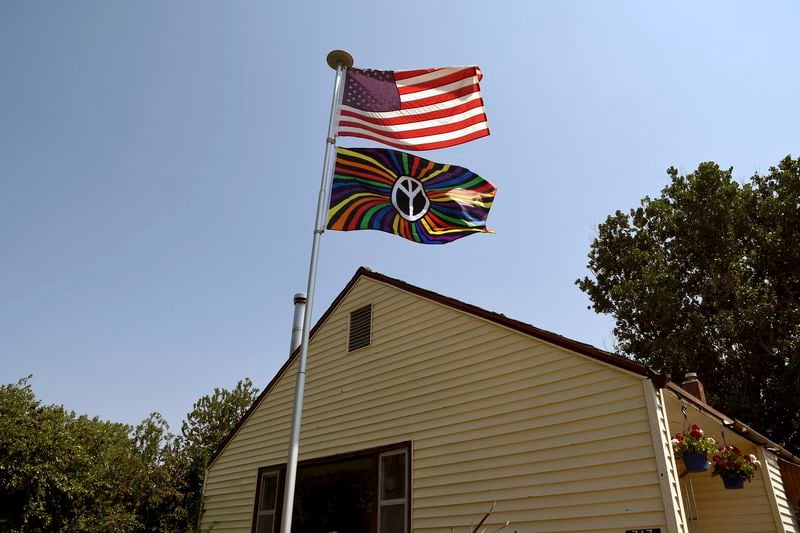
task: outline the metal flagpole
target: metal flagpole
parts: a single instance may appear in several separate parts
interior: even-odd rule
[[[281,525],[281,533],[290,533],[291,527],[296,477],[302,410],[311,319],[315,285],[320,236],[324,231],[331,149],[335,144],[335,139],[344,71],[353,64],[353,58],[348,52],[341,50],[333,50],[327,56],[328,65],[335,69],[336,73],[322,173],[313,238],[307,290],[307,304],[304,313],[300,356],[297,373],[292,424],[288,452]]]

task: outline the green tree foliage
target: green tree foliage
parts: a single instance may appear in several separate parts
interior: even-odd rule
[[[682,176],[673,167],[667,171],[671,182],[655,200],[645,196],[640,207],[609,216],[599,227],[599,234],[591,245],[588,267],[593,275],[575,282],[589,297],[596,312],[612,314],[617,321],[614,329],[619,351],[658,370],[682,377],[686,371],[696,371],[704,382],[710,404],[752,425],[778,442],[800,450],[800,160],[787,157],[766,175],[755,174],[742,186],[732,178],[732,169],[724,170],[714,163],[702,163],[695,172]]]
[[[207,460],[257,395],[249,379],[239,382],[234,390],[215,389],[214,394],[200,399],[189,414],[180,437],[173,437],[165,420],[155,412],[135,427],[81,416],[55,405],[42,405],[33,392],[28,377],[14,384],[0,386],[0,531],[113,531],[118,532],[151,531],[194,531],[199,513],[204,470]]]
[[[258,392],[250,379],[240,380],[232,390],[215,388],[213,394],[201,397],[194,405],[182,425],[182,434],[177,440],[176,445],[181,463],[182,476],[180,488],[185,496],[185,506],[191,526],[198,524],[201,511],[202,493],[205,469],[212,455],[257,398]]]
[[[130,480],[128,497],[136,512],[139,521],[137,529],[141,531],[180,531],[187,530],[188,513],[185,507],[186,495],[176,486],[183,475],[181,468],[181,457],[167,423],[160,414],[154,412],[129,432],[129,438],[137,460],[135,464],[136,469]]]
[[[18,531],[94,531],[109,530],[130,531],[137,527],[135,512],[126,495],[120,491],[133,475],[134,451],[130,445],[127,426],[74,415],[59,406],[44,406],[36,399],[26,378],[15,384],[0,387],[0,518],[3,530]]]

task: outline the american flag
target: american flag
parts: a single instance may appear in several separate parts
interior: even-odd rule
[[[395,71],[351,68],[347,69],[338,130],[338,135],[366,138],[394,147],[415,150],[429,150],[453,146],[489,135],[488,125],[479,85],[482,74],[477,66]]]

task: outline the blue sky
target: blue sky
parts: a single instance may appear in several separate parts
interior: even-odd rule
[[[312,233],[334,73],[325,63],[326,53],[339,47],[350,51],[359,67],[397,69],[478,64],[484,73],[482,87],[492,136],[451,149],[420,153],[425,158],[468,167],[496,184],[499,191],[488,222],[497,235],[475,235],[445,246],[422,246],[379,232],[326,233],[322,239],[314,317],[321,315],[360,265],[605,349],[613,349],[612,319],[594,314],[573,281],[586,274],[586,255],[598,224],[617,209],[634,208],[644,195],[658,195],[670,165],[687,172],[713,159],[742,180],[798,151],[800,72],[797,67],[799,7],[795,2],[676,2],[661,6],[638,2],[386,2],[286,3],[231,1],[75,1],[7,1],[0,3],[0,380],[8,384],[32,372],[34,389],[42,400],[102,418],[134,424],[155,410],[164,414],[175,432],[196,398],[249,376],[262,389],[287,357],[294,293],[305,291]],[[371,142],[342,137],[340,146],[376,146]]]

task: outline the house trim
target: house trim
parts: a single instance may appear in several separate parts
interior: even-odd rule
[[[645,398],[658,473],[667,524],[669,531],[685,533],[687,524],[686,515],[683,508],[681,495],[674,490],[678,485],[679,480],[675,476],[673,479],[674,468],[670,468],[670,463],[674,466],[671,443],[664,441],[664,434],[669,430],[660,422],[667,417],[663,410],[663,398],[660,390],[653,385],[650,379],[642,381],[643,390]]]
[[[761,446],[756,448],[757,459],[761,462],[762,466],[761,470],[764,483],[773,517],[775,521],[776,529],[781,533],[785,533],[786,529],[783,523],[774,486],[767,455],[767,451]],[[774,461],[777,463],[777,456]]]

